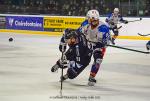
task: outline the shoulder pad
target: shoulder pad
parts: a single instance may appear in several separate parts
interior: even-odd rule
[[[82,22],[81,26],[84,26],[88,24],[88,20],[84,20],[86,21]]]
[[[109,19],[112,15],[112,13],[109,13],[108,16]]]
[[[98,27],[99,32],[104,32],[109,33],[109,27],[105,25],[102,25]]]

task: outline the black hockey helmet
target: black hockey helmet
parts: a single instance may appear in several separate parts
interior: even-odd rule
[[[77,36],[77,34],[76,30],[72,29],[66,29],[65,32],[65,36],[64,34],[65,39],[69,39],[73,37],[74,38],[78,37]]]

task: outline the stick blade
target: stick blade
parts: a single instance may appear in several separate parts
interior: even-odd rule
[[[143,34],[137,33],[138,35],[143,36],[149,36],[150,34]]]
[[[138,33],[137,32],[138,35],[143,36],[142,34]]]

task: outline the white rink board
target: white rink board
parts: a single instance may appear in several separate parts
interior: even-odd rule
[[[150,26],[149,28],[150,24],[150,18],[142,18],[142,19],[141,21],[131,22],[127,24],[121,24],[117,26],[122,26],[122,29],[121,27],[119,35],[124,36],[138,36],[137,33],[148,34],[150,34],[150,28],[149,30]],[[36,17],[58,17],[62,18],[60,17],[71,18],[84,18],[86,17],[72,16],[56,16],[40,15],[36,15]],[[0,16],[24,16],[31,17],[35,17],[35,15],[22,15],[6,14],[0,14]],[[135,20],[139,20],[141,18],[135,17],[123,17],[125,21],[126,20],[131,21]],[[100,17],[100,20],[104,22],[105,22],[106,17]]]

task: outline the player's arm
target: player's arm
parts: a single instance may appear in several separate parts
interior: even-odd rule
[[[111,39],[110,30],[108,26],[104,25],[103,25],[98,28],[98,29],[101,34],[102,32],[102,39],[101,44],[100,42],[101,47],[105,47],[106,46],[110,43]]]
[[[105,22],[107,22],[109,24],[114,25],[113,19],[112,18],[112,14],[109,14],[107,18],[106,17]]]
[[[64,30],[63,35],[60,41],[59,48],[59,49],[61,52],[65,52],[66,51],[67,41],[67,37],[70,35],[71,31],[76,31],[73,29],[68,28]]]
[[[107,18],[106,17],[105,22],[109,23],[108,22],[110,21],[111,15],[110,13]]]
[[[66,43],[64,35],[63,35],[60,41],[59,48],[60,52],[65,52],[66,51],[66,47],[67,43]]]
[[[117,16],[119,17],[119,21],[122,23],[127,24],[128,22],[126,19],[125,21],[121,15]]]
[[[84,33],[85,35],[84,31],[85,33],[85,26],[89,25],[88,24],[88,20],[84,20],[86,21],[83,21],[81,25],[77,30],[79,33]]]
[[[59,46],[59,50],[62,52],[65,52],[66,50],[67,45],[66,38],[65,39],[66,34],[70,33],[71,30],[73,30],[68,28],[63,31],[63,36],[61,38]]]

